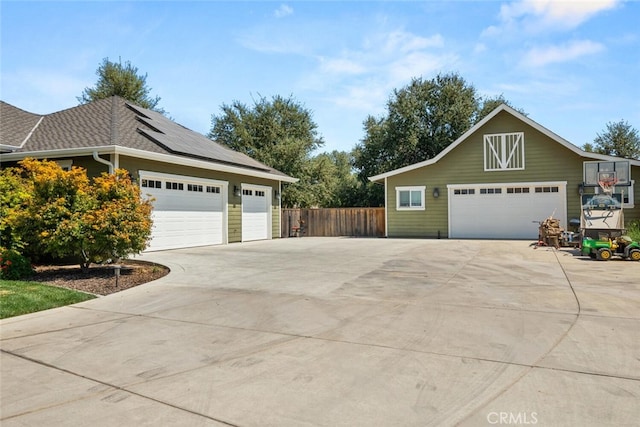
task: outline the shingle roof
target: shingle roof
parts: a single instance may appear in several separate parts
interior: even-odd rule
[[[196,132],[178,124],[159,113],[137,106],[119,97],[114,96],[43,116],[29,113],[0,100],[0,152],[24,153],[66,149],[118,146],[151,152],[186,157],[261,171],[282,176],[286,175],[248,156],[225,147]]]
[[[40,120],[41,116],[22,110],[0,100],[0,146],[6,146],[6,150],[19,148],[29,134],[36,126]]]

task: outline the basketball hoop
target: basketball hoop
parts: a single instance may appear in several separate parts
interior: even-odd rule
[[[607,177],[603,176],[597,181],[601,189],[602,188],[603,192],[607,194],[612,194],[614,188],[618,181],[619,180],[615,177]]]

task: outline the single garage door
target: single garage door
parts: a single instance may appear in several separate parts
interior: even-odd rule
[[[140,182],[142,194],[155,198],[152,216],[153,222],[152,238],[147,251],[192,247],[221,244],[225,242],[225,199],[227,183],[220,181],[203,179],[185,176],[152,173],[140,171]]]
[[[270,204],[271,188],[262,186],[254,186],[243,184],[242,187],[242,241],[248,241],[270,239],[270,229],[271,231]]]
[[[448,186],[449,211],[449,237],[454,238],[531,239],[537,239],[539,222],[550,216],[560,220],[562,226],[567,227],[566,210],[566,182],[543,182],[539,183],[483,184],[453,185]]]

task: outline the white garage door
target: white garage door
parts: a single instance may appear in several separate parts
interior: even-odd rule
[[[449,211],[449,237],[454,238],[533,239],[537,239],[539,222],[550,216],[560,220],[562,226],[567,227],[566,212],[566,182],[545,182],[541,183],[529,183],[448,185]]]
[[[262,186],[251,186],[244,184],[242,186],[242,241],[248,241],[269,239],[271,227],[270,208],[271,188]]]
[[[155,198],[152,216],[153,222],[152,238],[147,251],[221,244],[225,242],[225,199],[227,184],[226,182],[174,175],[147,173],[140,171],[141,193]]]

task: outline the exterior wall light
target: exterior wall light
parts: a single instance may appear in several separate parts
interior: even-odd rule
[[[578,185],[578,192],[581,196],[584,192],[584,185],[585,184],[581,183],[579,184]]]
[[[434,198],[438,198],[439,196],[439,187],[438,189],[437,187],[433,189],[433,196]]]
[[[233,191],[234,196],[239,197],[240,197],[241,193],[240,192],[240,188],[235,185],[234,184]]]

